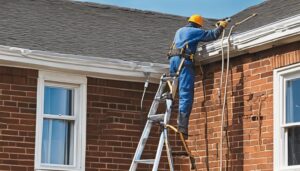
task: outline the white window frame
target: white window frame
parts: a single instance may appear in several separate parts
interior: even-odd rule
[[[274,136],[273,141],[274,145],[273,154],[273,171],[295,171],[300,170],[300,165],[288,166],[288,156],[287,133],[286,129],[292,127],[300,125],[300,122],[294,123],[285,123],[286,117],[286,81],[300,78],[300,64],[293,65],[273,70],[273,74],[274,78],[273,85],[274,90],[273,93],[273,103],[274,113],[273,111],[274,123],[273,134]]]
[[[85,162],[86,140],[86,123],[87,89],[87,80],[86,76],[68,74],[60,72],[44,71],[39,71],[38,83],[37,88],[37,102],[36,125],[36,129],[35,152],[35,171],[51,171],[55,170],[60,171],[85,171]],[[73,165],[67,165],[47,164],[41,163],[42,140],[43,124],[43,119],[46,118],[54,119],[60,116],[60,119],[71,120],[75,120],[74,131],[74,158]],[[50,115],[44,115],[44,90],[46,85],[61,87],[72,88],[75,90],[74,99],[74,116],[56,115],[58,116]]]

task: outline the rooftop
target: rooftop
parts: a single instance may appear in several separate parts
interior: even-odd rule
[[[135,61],[161,63],[167,63],[165,56],[168,48],[172,41],[175,31],[186,24],[186,18],[172,15],[104,5],[63,0],[10,0],[1,2],[0,11],[0,45],[12,46],[29,49],[56,52],[66,54],[82,55],[116,59],[121,59],[127,61]],[[258,16],[237,28],[234,32],[244,32],[300,13],[300,0],[268,0],[263,3],[249,8],[233,16],[232,17],[233,23],[241,20],[253,13],[257,13]],[[207,19],[206,24],[211,29],[216,20],[211,19]]]

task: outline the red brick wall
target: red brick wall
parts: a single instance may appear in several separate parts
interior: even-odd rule
[[[116,170],[128,170],[132,160],[139,139],[144,126],[147,113],[153,98],[156,91],[157,85],[150,84],[145,97],[143,114],[140,110],[140,101],[143,90],[143,83],[115,81],[93,78],[88,78],[88,94],[87,129],[86,170],[90,171],[97,170]],[[34,70],[0,66],[0,171],[32,171],[34,167],[35,134],[36,116],[36,95],[38,71]],[[155,127],[145,151],[144,158],[153,158],[155,154],[156,146],[158,138],[159,127]],[[165,156],[162,159],[161,168],[168,166]],[[149,170],[149,166],[140,165],[138,169],[145,170]]]
[[[226,110],[226,136],[224,136],[223,153],[223,163],[224,169],[236,171],[265,170],[272,170],[273,140],[273,69],[295,63],[300,61],[300,41],[289,45],[278,47],[251,55],[245,55],[231,59]],[[140,101],[143,89],[143,83],[138,83],[107,80],[95,78],[88,78],[87,142],[86,157],[86,171],[113,171],[128,170],[145,122],[146,115],[158,85],[151,84],[147,92],[142,115],[140,109]],[[33,70],[4,67],[0,67],[0,171],[33,171],[34,159],[36,89],[38,72]],[[218,170],[219,164],[219,154],[220,120],[221,106],[218,102],[217,90],[220,80],[220,62],[205,65],[205,80],[206,98],[203,95],[202,77],[197,69],[195,100],[193,111],[190,121],[190,131],[189,146],[196,158],[198,170]],[[143,158],[151,158],[155,155],[159,128],[155,127]],[[189,163],[186,157],[178,157],[174,160],[176,169],[182,171],[189,170]],[[182,146],[175,135],[171,134],[171,145],[174,151],[182,151]],[[169,170],[165,154],[160,165],[160,170]],[[251,116],[262,115],[261,125],[257,119],[252,120]],[[173,114],[172,124],[176,124],[176,110]],[[149,170],[148,166],[142,166],[138,170]],[[174,108],[177,108],[177,102]]]
[[[228,82],[227,105],[226,104],[225,127],[223,149],[223,169],[238,171],[262,170],[269,171],[273,170],[273,73],[273,69],[295,63],[300,62],[300,42],[274,48],[261,52],[253,54],[245,55],[231,59]],[[204,81],[206,92],[206,97],[204,97],[203,90],[202,77],[198,68],[196,80],[195,101],[192,115],[190,121],[190,135],[189,144],[192,149],[197,161],[198,171],[206,170],[215,171],[219,170],[219,162],[220,158],[219,153],[220,143],[221,115],[221,106],[218,99],[217,90],[220,84],[220,74],[221,62],[204,65],[205,75]],[[258,115],[261,115],[261,125],[259,120],[251,118]]]
[[[152,85],[148,88],[144,104],[145,107],[143,115],[140,110],[140,102],[143,90],[143,83],[138,83],[119,81],[112,81],[94,78],[88,78],[88,96],[87,125],[87,142],[86,165],[86,171],[107,171],[128,170],[130,165],[145,122],[147,111],[151,103],[151,99],[152,99],[156,90],[157,86]],[[155,147],[150,145],[146,149],[146,154],[151,157],[154,153],[154,149],[151,153],[151,150]],[[141,166],[146,170],[150,170],[145,167]]]
[[[37,78],[38,72],[34,70],[24,69],[5,67],[1,66],[0,69],[0,171],[32,171],[34,164],[35,131],[36,107],[36,96]]]

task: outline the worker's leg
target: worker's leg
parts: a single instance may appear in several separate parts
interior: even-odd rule
[[[186,137],[184,138],[187,138],[188,132],[189,119],[192,108],[194,96],[194,65],[192,61],[188,60],[186,60],[180,74],[179,79],[179,111],[178,124],[178,128],[179,132],[182,132]]]
[[[169,63],[170,61],[170,69],[169,67],[170,74],[175,74],[176,73],[178,68],[180,64],[181,58],[178,56],[173,56],[175,57],[171,57]]]
[[[185,62],[181,70],[179,77],[179,112],[177,121],[178,123],[178,129],[179,131],[187,136],[188,134],[188,128],[189,118],[192,108],[193,101],[194,95],[194,66],[193,62],[189,60],[185,60]],[[170,74],[174,74],[176,73],[182,59],[178,56],[170,58]]]

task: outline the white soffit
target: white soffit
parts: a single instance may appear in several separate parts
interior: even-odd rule
[[[230,51],[230,56],[232,57],[248,53],[252,53],[260,51],[284,44],[294,42],[300,40],[300,14],[292,17],[281,20],[264,26],[259,28],[238,34],[233,34],[230,39],[231,44]],[[202,47],[198,48],[199,56],[199,61],[207,63],[219,60],[221,55],[221,39],[214,42],[206,45]],[[224,40],[225,53],[227,50],[227,36]]]
[[[153,82],[157,82],[161,75],[162,74],[168,71],[168,65],[164,64],[144,62],[132,61],[126,61],[115,59],[97,57],[74,55],[68,54],[64,54],[42,51],[32,50],[5,46],[0,46],[0,61],[1,65],[20,67],[44,70],[52,70],[63,71],[78,74],[83,74],[88,76],[109,79],[115,80],[134,81],[138,81],[142,82],[145,81],[145,73],[150,73],[150,80]]]

